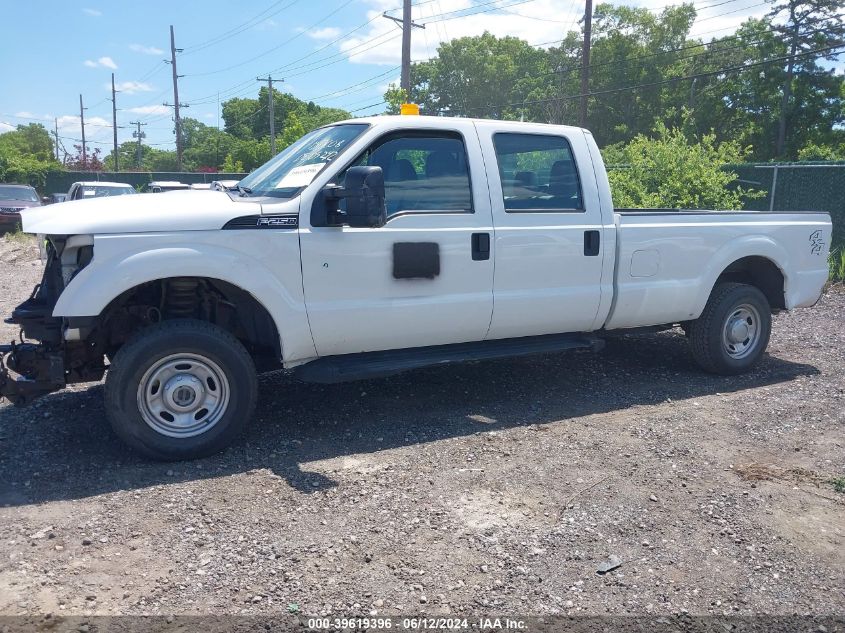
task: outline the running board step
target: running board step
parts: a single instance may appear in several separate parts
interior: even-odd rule
[[[386,377],[410,370],[448,363],[495,359],[580,349],[598,351],[604,347],[604,340],[577,334],[549,335],[426,347],[352,354],[324,357],[295,368],[294,375],[305,382],[332,384],[355,380]]]

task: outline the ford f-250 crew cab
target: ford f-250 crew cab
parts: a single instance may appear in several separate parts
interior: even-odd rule
[[[0,370],[0,393],[18,405],[74,382],[105,379],[106,412],[118,436],[148,456],[165,459],[189,458],[220,450],[243,430],[257,402],[257,371],[288,367],[304,380],[330,382],[376,376],[446,362],[595,347],[603,331],[682,326],[689,337],[693,356],[705,370],[728,375],[750,369],[768,346],[772,312],[815,304],[826,280],[831,224],[828,214],[663,210],[614,210],[605,166],[591,134],[579,128],[499,121],[399,116],[356,119],[313,130],[227,192],[196,191],[88,200],[24,212],[23,230],[46,236],[48,256],[42,283],[7,321],[21,326],[23,343],[4,346],[6,369]]]

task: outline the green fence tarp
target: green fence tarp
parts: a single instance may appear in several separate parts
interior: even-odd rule
[[[794,211],[822,211],[830,213],[833,221],[833,245],[845,244],[845,162],[829,162],[827,163],[770,163],[730,165],[726,168],[738,174],[741,185],[745,188],[766,191],[766,197],[747,201],[745,208],[753,210]]]

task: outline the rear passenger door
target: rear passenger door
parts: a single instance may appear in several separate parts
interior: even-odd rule
[[[446,128],[385,131],[372,138],[365,150],[340,167],[331,182],[342,184],[347,169],[355,164],[381,166],[385,177],[387,223],[379,228],[303,226],[300,233],[302,270],[307,313],[318,355],[322,356],[483,340],[493,311],[493,264],[488,243],[492,232],[490,202],[478,138],[472,122],[455,120]],[[303,209],[310,209],[313,192],[303,198]]]
[[[495,236],[493,251],[495,258],[494,298],[495,307],[488,338],[495,339],[556,333],[591,331],[595,327],[601,299],[604,243],[598,192],[588,148],[581,129],[543,126],[503,126],[494,122],[477,122],[477,126],[488,171]]]

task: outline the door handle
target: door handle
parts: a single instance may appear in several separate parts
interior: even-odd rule
[[[490,256],[490,237],[489,233],[474,233],[471,235],[472,255],[472,260],[476,261],[485,260],[489,260]]]
[[[584,232],[584,256],[598,256],[600,251],[600,232],[597,230],[589,230]]]

